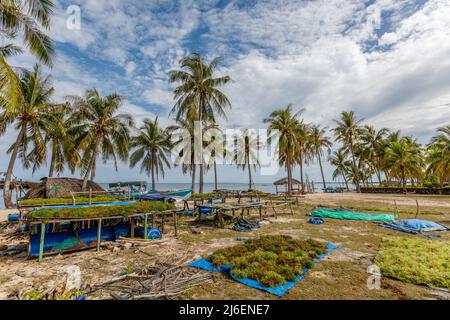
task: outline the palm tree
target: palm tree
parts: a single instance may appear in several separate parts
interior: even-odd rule
[[[49,30],[50,24],[50,18],[54,5],[52,0],[6,0],[0,2],[0,34],[2,38],[10,40],[14,39],[20,33],[25,44],[32,53],[44,64],[51,66],[55,53],[51,39],[41,29]],[[7,43],[0,46],[0,94],[4,99],[5,104],[0,106],[9,109],[13,109],[19,106],[21,97],[20,82],[12,67],[6,62],[5,58],[22,53],[21,48],[11,43]]]
[[[296,151],[298,151],[299,142],[298,138],[299,122],[298,117],[302,111],[292,114],[292,105],[288,105],[285,109],[274,111],[268,118],[264,120],[265,123],[269,123],[269,136],[271,131],[277,130],[279,133],[278,149],[279,155],[279,161],[280,165],[284,165],[287,171],[288,177],[288,195],[292,195],[292,167],[295,162]]]
[[[450,184],[450,125],[438,129],[439,134],[433,137],[430,144],[428,146],[428,161],[429,165],[427,173],[433,173],[439,180],[442,187],[445,178]]]
[[[363,120],[357,120],[355,116],[353,111],[347,112],[345,111],[341,113],[341,121],[336,121],[337,127],[333,130],[336,136],[336,141],[341,141],[345,147],[349,149],[351,154],[353,167],[353,171],[355,175],[355,179],[356,189],[359,194],[360,190],[360,183],[359,172],[356,161],[354,143],[359,138],[361,131],[359,124]]]
[[[171,113],[176,113],[176,120],[185,119],[192,121],[199,121],[201,127],[206,122],[215,122],[215,114],[226,118],[225,107],[232,107],[226,95],[218,89],[231,81],[230,76],[214,77],[215,72],[222,59],[218,58],[213,59],[211,63],[207,64],[199,54],[195,53],[183,58],[180,62],[181,70],[174,70],[169,72],[169,82],[181,84],[174,90],[174,98],[176,101]],[[199,193],[203,193],[204,165],[203,154],[199,166],[200,171],[199,174]]]
[[[325,148],[330,154],[330,150],[332,143],[329,138],[325,136],[326,132],[326,128],[324,129],[320,128],[320,126],[312,126],[310,133],[310,145],[311,145],[314,157],[318,159],[320,167],[323,182],[323,186],[326,190],[326,184],[321,158],[323,155],[323,149]]]
[[[389,145],[386,149],[386,154],[382,165],[389,171],[389,178],[395,177],[400,179],[405,193],[406,191],[407,178],[419,178],[422,174],[423,161],[421,151],[417,144],[409,138],[403,138],[399,141],[395,141],[389,144]]]
[[[25,71],[20,79],[20,84],[21,88],[20,93],[22,103],[14,109],[3,111],[0,115],[0,134],[4,133],[10,124],[16,123],[15,127],[19,132],[15,142],[9,151],[11,155],[4,183],[4,198],[6,208],[12,208],[12,192],[10,188],[13,170],[17,157],[21,157],[26,168],[32,164],[37,168],[46,160],[46,144],[43,132],[49,128],[64,130],[62,125],[50,110],[49,106],[51,103],[50,99],[54,91],[51,78],[48,76],[43,79],[40,66],[35,65],[32,71]],[[32,151],[28,154],[28,146],[32,144]]]
[[[195,193],[195,185],[196,169],[194,148],[195,138],[195,129],[194,122],[186,119],[178,119],[176,125],[169,126],[167,129],[171,137],[172,145],[178,152],[177,156],[175,160],[175,166],[181,165],[183,174],[190,172],[191,176],[191,188],[193,193]],[[201,133],[203,134],[208,130],[217,126],[214,124],[210,124],[202,127],[203,132]],[[177,138],[172,136],[178,132],[183,135]],[[172,152],[173,154],[175,150],[173,148]]]
[[[238,168],[242,168],[244,170],[248,169],[249,187],[249,191],[255,188],[253,186],[252,170],[259,166],[259,161],[257,153],[260,148],[262,147],[262,143],[257,135],[253,131],[249,130],[245,130],[242,137],[238,138],[240,139],[239,143],[237,136],[235,139],[235,161],[237,164]]]
[[[44,128],[45,138],[44,137],[45,143],[50,145],[51,155],[49,173],[48,177],[53,177],[55,173],[59,174],[63,172],[66,161],[70,163],[70,159],[76,155],[71,153],[71,136],[66,134],[70,127],[67,122],[67,118],[70,114],[70,104],[48,104],[48,112],[52,114],[53,118],[56,122],[51,126]],[[33,164],[33,173],[46,160],[38,150],[34,150],[29,153],[30,157],[26,159],[25,164],[24,162],[26,168]]]
[[[96,89],[88,89],[83,97],[72,96],[67,98],[72,102],[74,111],[69,121],[74,124],[73,131],[75,136],[74,143],[77,147],[75,151],[83,150],[83,155],[79,166],[84,174],[84,178],[82,190],[86,191],[88,181],[94,179],[95,175],[97,158],[101,154],[104,162],[112,158],[117,171],[117,155],[121,161],[126,161],[128,157],[130,136],[129,134],[130,128],[134,126],[133,118],[129,114],[117,113],[121,106],[123,99],[120,95],[114,93],[103,98]]]
[[[170,164],[167,156],[170,152],[172,146],[168,131],[160,128],[158,122],[158,116],[153,122],[149,119],[144,119],[144,123],[139,130],[139,134],[131,139],[130,148],[137,149],[130,155],[130,167],[133,168],[141,161],[141,172],[145,171],[147,174],[152,176],[152,190],[156,190],[155,178],[157,179],[160,173],[164,177],[165,172],[164,167],[170,168]]]
[[[342,148],[337,151],[334,152],[329,158],[330,163],[334,166],[335,166],[335,169],[332,175],[333,180],[335,180],[340,176],[342,176],[344,180],[346,187],[347,191],[349,191],[348,181],[347,177],[349,173],[351,170],[351,163],[352,162],[347,159],[347,152]]]
[[[386,147],[386,138],[389,131],[387,128],[383,128],[378,131],[372,126],[365,126],[362,130],[360,139],[364,147],[365,147],[363,152],[365,156],[369,161],[374,168],[380,185],[382,184],[381,175],[381,162],[384,155],[384,151]]]
[[[295,162],[299,165],[300,171],[300,179],[302,194],[306,193],[305,192],[304,171],[304,164],[308,165],[311,160],[313,156],[312,151],[310,137],[311,139],[311,126],[305,123],[302,119],[301,121],[299,121],[296,129],[297,143],[297,147],[296,151]]]

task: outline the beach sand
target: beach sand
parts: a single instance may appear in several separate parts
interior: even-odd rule
[[[18,210],[16,209],[0,209],[0,222],[8,221],[7,220],[8,214],[17,213],[18,213]]]

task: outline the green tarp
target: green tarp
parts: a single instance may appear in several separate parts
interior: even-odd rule
[[[345,211],[325,209],[319,209],[309,214],[309,216],[316,217],[329,218],[345,220],[361,220],[365,221],[386,222],[392,222],[396,220],[395,215],[389,214],[373,214]]]

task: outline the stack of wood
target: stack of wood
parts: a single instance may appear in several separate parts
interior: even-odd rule
[[[168,299],[172,298],[196,286],[212,280],[211,273],[196,269],[188,266],[188,259],[185,257],[178,259],[172,256],[163,258],[155,256],[152,264],[147,266],[141,270],[114,278],[106,282],[93,286],[88,294],[101,290],[103,292],[107,291],[113,299],[122,300],[145,300]],[[143,250],[142,253],[147,254]]]

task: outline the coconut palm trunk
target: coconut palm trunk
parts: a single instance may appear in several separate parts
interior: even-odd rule
[[[49,173],[48,177],[52,178],[54,174],[56,161],[56,153],[55,146],[52,146],[52,152],[50,166]]]
[[[218,190],[218,184],[217,169],[217,165],[215,160],[214,163],[214,172],[215,186],[215,190]]]
[[[154,160],[151,164],[152,180],[152,190],[154,191],[156,190],[155,173],[155,168],[154,164],[155,160],[155,156],[153,153],[152,158],[153,156]]]
[[[191,188],[193,193],[195,193],[195,186],[196,170],[196,166],[197,165],[193,164],[191,166]]]
[[[350,141],[350,148],[352,157],[354,176],[355,176],[356,188],[357,193],[359,193],[361,192],[360,188],[360,184],[359,171],[356,163],[356,159],[354,153],[354,148],[353,141]]]
[[[305,188],[304,181],[303,164],[303,160],[301,156],[300,158],[300,175],[301,189],[301,193],[304,194],[305,194],[304,190]]]
[[[347,191],[351,191],[349,189],[349,187],[348,183],[347,178],[346,178],[344,173],[342,173],[343,178],[346,186]]]
[[[322,164],[320,152],[316,153],[318,154],[318,158],[321,172],[323,182],[323,186],[325,190],[327,187],[326,188],[326,183],[324,175],[323,166]]]
[[[85,174],[84,180],[83,181],[82,190],[84,193],[87,189],[87,185],[89,180],[89,178],[93,173],[93,172],[95,165],[95,161],[98,155],[99,151],[100,141],[101,137],[98,136],[96,140],[94,150],[88,166],[88,168]]]
[[[250,153],[247,157],[247,163],[249,178],[249,190],[253,189],[252,188],[252,183],[253,185],[252,178],[251,168],[250,161]]]
[[[13,207],[12,198],[11,182],[14,165],[17,158],[18,153],[21,142],[22,142],[26,132],[26,124],[23,124],[21,128],[15,144],[13,149],[7,170],[4,183],[3,194],[5,206],[8,209]]]
[[[291,196],[292,196],[292,171],[291,162],[289,158],[289,156],[287,160],[287,164],[288,182],[288,195]]]

